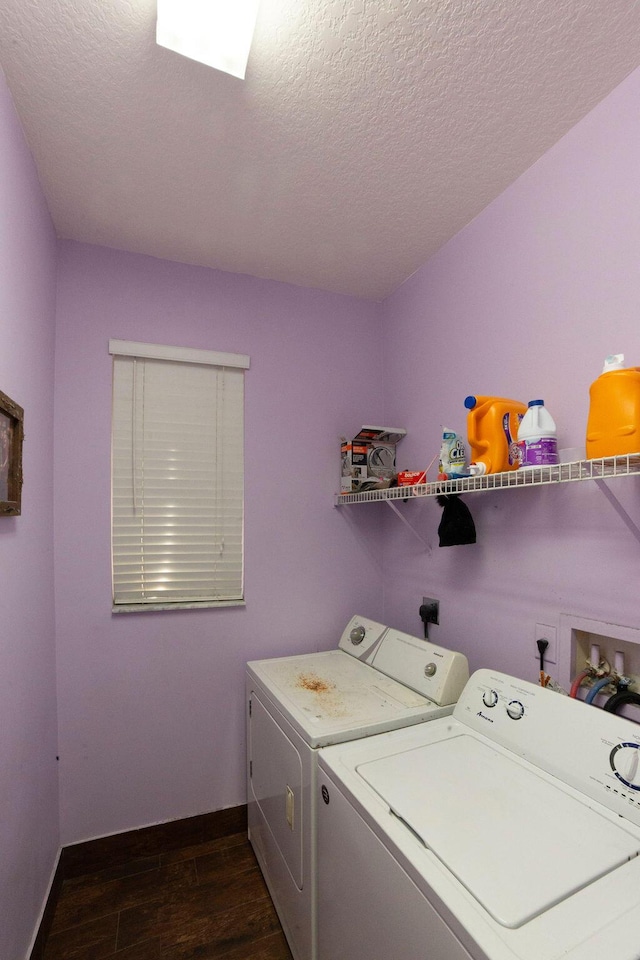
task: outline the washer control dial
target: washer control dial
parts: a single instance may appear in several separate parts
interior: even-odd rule
[[[349,638],[353,645],[359,645],[364,640],[365,636],[365,628],[361,625],[357,625],[350,631]]]
[[[425,676],[429,678],[434,676],[437,670],[437,666],[434,662],[430,662],[425,666],[424,671]]]
[[[635,791],[640,791],[640,743],[623,742],[616,745],[611,751],[609,759],[611,767],[616,777],[628,788]]]
[[[487,708],[491,708],[496,706],[498,702],[498,695],[495,690],[491,689],[486,691],[483,695],[483,703]]]
[[[524,716],[525,710],[523,705],[520,701],[512,700],[507,706],[507,713],[510,718],[514,720],[519,720]]]

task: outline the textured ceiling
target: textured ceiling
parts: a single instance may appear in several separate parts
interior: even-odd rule
[[[25,130],[59,236],[381,300],[501,192],[640,63],[640,3],[636,0],[263,0],[245,82],[190,61],[155,45],[155,0],[2,0],[0,7],[0,59]]]

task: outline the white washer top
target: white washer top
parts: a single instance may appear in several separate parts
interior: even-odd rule
[[[420,721],[450,714],[454,704],[468,677],[468,665],[465,657],[360,617],[353,617],[343,632],[339,649],[303,655],[248,662],[247,674],[266,692],[289,721],[310,746],[315,748],[401,727]]]
[[[319,764],[432,903],[446,915],[455,933],[473,947],[472,954],[490,960],[640,960],[640,724],[494,671],[479,670],[470,678],[451,716],[326,749],[319,755]]]
[[[640,839],[516,761],[468,735],[462,735],[359,765],[358,771],[397,815],[501,925],[516,928],[640,853]],[[552,854],[552,864],[544,852]]]

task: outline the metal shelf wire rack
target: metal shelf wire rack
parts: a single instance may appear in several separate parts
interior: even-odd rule
[[[585,480],[606,481],[618,477],[640,475],[640,452],[627,455],[578,461],[464,478],[456,480],[431,482],[412,486],[394,487],[355,493],[338,494],[335,498],[335,506],[385,501],[407,501],[414,498],[433,497],[446,494],[457,494],[558,484]]]

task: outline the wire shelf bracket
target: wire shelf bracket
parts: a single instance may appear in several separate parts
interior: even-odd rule
[[[431,547],[418,532],[414,527],[391,500],[386,500],[387,505],[392,509],[395,514],[402,522],[421,543],[425,548],[429,555],[432,551]]]
[[[637,541],[640,542],[640,529],[622,505],[616,496],[610,489],[606,481],[601,479],[596,479],[595,483],[605,496],[618,514]]]

